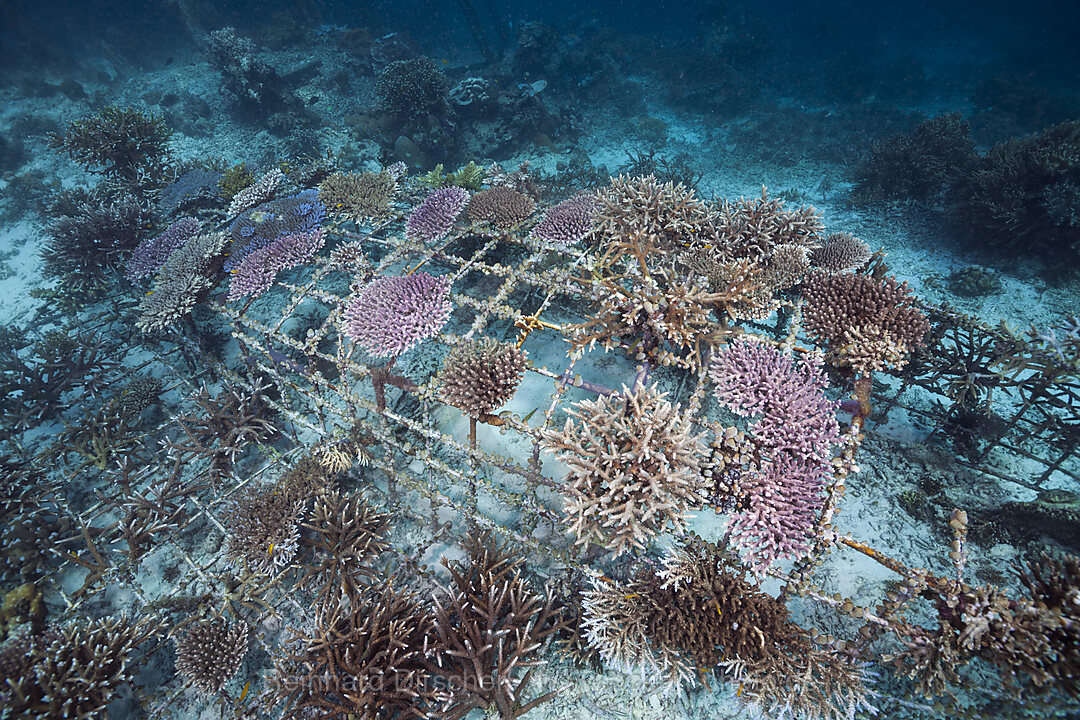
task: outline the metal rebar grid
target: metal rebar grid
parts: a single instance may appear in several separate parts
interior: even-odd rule
[[[642,374],[625,358],[611,362],[613,377],[588,377],[589,353],[573,349],[559,368],[529,366],[523,385],[552,383],[547,399],[531,414],[505,412],[483,419],[484,430],[473,444],[465,433],[446,432],[447,419],[463,415],[442,402],[432,373],[410,379],[408,389],[396,389],[386,407],[379,407],[372,383],[380,367],[339,336],[344,302],[364,277],[429,270],[454,277],[454,313],[445,333],[426,343],[431,349],[484,335],[517,342],[540,357],[542,346],[566,341],[557,321],[586,321],[592,303],[587,285],[572,279],[587,255],[547,248],[516,233],[461,227],[433,247],[410,242],[398,231],[400,215],[363,233],[331,228],[331,251],[263,297],[242,306],[214,298],[208,305],[238,350],[229,363],[191,346],[175,345],[141,366],[169,379],[165,391],[191,397],[206,374],[249,389],[256,377],[273,385],[275,397],[267,400],[285,437],[274,445],[252,449],[213,489],[185,497],[187,512],[180,523],[155,535],[156,546],[143,556],[130,559],[121,550],[115,512],[99,502],[76,508],[57,497],[58,511],[94,530],[66,538],[55,552],[70,561],[71,554],[108,567],[79,569],[101,573],[97,581],[74,598],[70,575],[52,574],[42,581],[62,598],[69,615],[126,603],[134,610],[160,612],[185,598],[202,598],[202,608],[244,615],[264,659],[279,657],[286,627],[310,627],[315,621],[294,563],[267,578],[248,574],[225,554],[227,504],[247,485],[278,477],[306,451],[358,431],[374,439],[369,466],[349,477],[347,490],[360,489],[394,517],[394,563],[432,579],[424,559],[434,556],[442,543],[460,538],[473,526],[491,530],[545,566],[581,567],[581,557],[560,530],[558,483],[542,473],[538,429],[551,425],[585,380],[614,387],[629,386]],[[1018,396],[1007,433],[992,441],[972,467],[1005,480],[992,462],[991,450],[1023,456],[1044,469],[1029,485],[1037,489],[1057,471],[1077,480],[1075,444],[1065,444],[1051,453],[1025,445],[1023,434],[1038,422],[1039,396]],[[935,409],[905,381],[882,406],[904,408],[938,431],[955,410],[955,403]],[[216,700],[225,709],[244,709],[265,686],[250,663]],[[138,697],[152,718],[166,718],[179,706],[187,688],[177,680]],[[703,372],[666,375],[676,387],[673,399],[699,412],[708,389]],[[330,261],[334,244],[356,243],[366,257],[360,277]],[[164,447],[145,454],[146,469],[139,476],[149,487],[154,474],[178,472]],[[141,432],[139,441],[156,442],[175,433],[174,415]],[[181,566],[178,580],[156,584],[146,575],[171,563]],[[209,471],[207,462],[180,469],[184,481],[195,484]],[[770,329],[792,340],[799,319],[796,311],[787,327]],[[236,686],[251,681],[251,693],[240,703]],[[303,312],[313,306],[320,308],[316,323]],[[170,635],[186,625],[183,619],[168,627]],[[150,653],[167,650],[165,638]],[[110,467],[101,483],[120,470]],[[937,397],[949,401],[943,387]]]

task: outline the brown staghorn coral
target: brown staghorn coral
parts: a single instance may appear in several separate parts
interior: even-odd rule
[[[334,481],[329,471],[312,456],[303,456],[274,483],[247,486],[229,503],[225,523],[229,532],[227,552],[237,562],[256,572],[271,574],[291,563],[299,549],[301,525],[312,498],[322,498],[333,491]]]
[[[575,404],[562,430],[543,430],[541,443],[569,467],[565,488],[564,522],[580,544],[596,539],[617,555],[644,547],[644,543],[664,530],[669,523],[681,532],[688,509],[700,503],[697,494],[699,463],[704,450],[702,442],[691,431],[691,416],[665,400],[665,395],[648,386]]]
[[[672,683],[703,684],[712,673],[727,674],[771,716],[782,716],[786,711],[800,717],[844,718],[857,709],[869,707],[861,668],[844,659],[814,649],[809,634],[791,620],[785,605],[748,581],[736,555],[721,545],[692,536],[666,553],[658,569],[642,564],[628,583],[596,578],[593,589],[584,593],[584,627],[590,643],[605,659],[624,670],[659,676]]]
[[[248,486],[229,505],[225,522],[228,533],[227,554],[239,563],[255,571],[269,574],[289,564],[295,556],[299,546],[300,526],[306,505],[305,501],[282,493],[277,485],[268,484],[257,486]]]
[[[478,418],[499,408],[512,398],[524,375],[527,362],[526,353],[511,344],[503,343],[491,338],[485,338],[478,341],[468,341],[453,347],[447,356],[438,379],[442,398],[448,403],[460,409],[468,416]]]
[[[635,177],[623,176],[612,178],[609,186],[598,192],[593,224],[593,234],[601,240],[601,249],[605,250],[608,243],[630,235],[642,235],[650,238],[658,248],[668,250],[692,242],[711,242],[715,236],[712,210],[696,196],[693,189],[672,182],[662,183],[653,175]]]
[[[2,698],[11,717],[47,720],[62,718],[80,720],[104,717],[105,708],[116,696],[118,688],[132,681],[131,656],[139,645],[157,634],[159,625],[156,619],[143,617],[135,620],[107,616],[101,619],[75,622],[61,626],[47,628],[41,635],[31,638],[26,659],[22,664],[23,673],[13,677],[0,678],[3,682]]]
[[[172,459],[179,464],[195,460],[209,460],[211,476],[217,478],[231,468],[238,456],[252,443],[260,442],[276,434],[278,430],[269,418],[269,411],[262,393],[270,386],[255,382],[249,389],[227,385],[214,397],[204,384],[191,398],[196,407],[191,413],[175,417],[174,422],[180,431],[175,439],[166,441],[165,445]]]
[[[364,588],[361,579],[374,577],[376,572],[367,565],[374,557],[390,547],[383,537],[387,529],[389,516],[371,507],[358,495],[346,497],[335,491],[316,498],[310,517],[303,527],[307,532],[301,543],[313,549],[315,564],[306,567],[307,572],[298,585],[305,586],[309,579],[317,579],[322,585],[319,595],[319,603],[332,602],[341,597],[356,601]]]
[[[835,365],[851,367],[863,374],[885,366],[898,368],[903,365],[906,354],[919,345],[929,326],[926,315],[918,308],[905,283],[899,283],[892,277],[877,279],[863,274],[832,274],[813,269],[807,277],[804,287],[804,326],[814,340],[830,347],[830,359]]]
[[[217,693],[238,670],[248,650],[248,626],[243,623],[230,623],[221,618],[214,618],[196,624],[174,639],[176,654],[176,671],[201,691],[207,693]]]
[[[397,189],[397,181],[388,171],[377,173],[367,172],[360,174],[334,173],[325,178],[319,186],[318,192],[319,200],[331,213],[339,214],[359,222],[368,219],[381,219],[389,213],[391,202]]]
[[[542,663],[538,654],[563,626],[553,611],[553,599],[537,594],[522,574],[523,559],[512,556],[508,548],[499,546],[490,537],[473,535],[466,542],[468,565],[444,562],[451,576],[450,586],[437,592],[433,599],[431,642],[434,649],[427,668],[438,686],[448,688],[449,696],[430,716],[443,720],[461,720],[474,709],[492,709],[503,720],[518,718],[553,697],[555,691],[527,700],[523,697],[531,677],[532,668]]]
[[[501,229],[508,229],[527,219],[535,210],[535,202],[528,195],[508,187],[496,186],[482,191],[471,197],[465,209],[469,220],[475,223],[488,222]]]
[[[820,242],[820,236],[823,229],[819,215],[813,207],[805,206],[795,210],[785,210],[783,200],[777,198],[769,199],[763,186],[761,197],[753,199],[742,198],[735,202],[724,200],[721,204],[715,220],[718,252],[727,259],[746,258],[757,261],[764,261],[772,255],[777,247],[782,245],[815,246]]]
[[[381,720],[386,718],[439,717],[428,712],[437,701],[445,701],[448,695],[433,684],[428,673],[428,654],[430,650],[427,635],[431,622],[425,601],[414,592],[402,588],[403,580],[390,576],[379,591],[370,590],[348,603],[335,599],[319,610],[313,631],[307,635],[298,635],[299,651],[275,662],[275,671],[270,680],[272,696],[285,703],[284,718],[308,718],[317,713],[319,717],[337,720]]]
[[[695,372],[700,368],[708,350],[718,345],[728,332],[725,325],[716,321],[714,311],[723,319],[738,316],[741,307],[748,303],[753,286],[753,274],[740,265],[732,268],[732,273],[716,291],[705,289],[690,279],[680,279],[674,270],[661,267],[631,289],[613,280],[601,281],[602,292],[599,310],[588,321],[567,327],[570,342],[576,347],[591,347],[598,343],[606,350],[622,345],[638,360],[648,360],[658,365],[679,367]]]

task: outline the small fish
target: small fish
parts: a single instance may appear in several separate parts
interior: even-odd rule
[[[744,686],[742,682],[740,682],[740,683],[737,690],[736,697],[741,697],[742,691],[743,693],[743,688]]]
[[[718,614],[722,619],[722,612],[718,601],[714,600],[718,613]]]
[[[640,597],[640,595],[638,594],[629,594],[631,595],[626,595],[625,594],[624,599],[631,599],[636,597]]]
[[[535,408],[527,414],[522,420],[525,423],[529,422],[528,421],[535,413],[539,408]]]
[[[251,681],[247,681],[244,687],[241,695],[238,702],[243,702],[247,695],[250,688]]]
[[[151,290],[147,292],[144,294],[147,296],[154,294],[155,290]]]
[[[274,544],[272,541],[269,546],[268,553],[268,554],[272,555],[274,546]]]
[[[441,61],[443,65],[448,65],[449,63],[448,59],[443,58]]]

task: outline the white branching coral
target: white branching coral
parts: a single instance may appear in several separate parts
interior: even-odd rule
[[[699,462],[704,453],[704,445],[691,431],[691,413],[685,413],[650,386],[632,391],[625,389],[622,393],[575,403],[562,430],[543,430],[542,444],[570,468],[566,479],[565,523],[581,545],[595,538],[619,555],[630,550],[643,548],[646,541],[663,531],[669,523],[681,533],[688,510],[698,504]]]

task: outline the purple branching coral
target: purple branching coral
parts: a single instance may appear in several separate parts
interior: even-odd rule
[[[201,223],[193,218],[183,218],[170,225],[167,229],[157,236],[143,240],[135,248],[126,263],[125,274],[129,280],[134,281],[156,274],[163,266],[173,252],[200,232]]]
[[[450,231],[454,222],[468,201],[470,196],[468,191],[463,188],[452,186],[435,190],[410,214],[406,226],[406,237],[410,240],[417,240],[429,243],[441,240]]]
[[[750,428],[759,459],[758,469],[744,475],[740,482],[744,507],[732,521],[731,529],[755,570],[761,570],[777,559],[799,555],[808,549],[807,541],[821,505],[824,480],[831,466],[832,447],[840,442],[838,424],[835,417],[837,404],[823,394],[827,379],[822,370],[822,358],[817,353],[798,362],[765,343],[739,339],[717,354],[708,369],[715,386],[715,397],[733,411],[741,416],[757,415],[761,417]]]
[[[589,193],[583,193],[565,200],[548,209],[530,233],[530,237],[562,247],[566,247],[584,239],[593,230],[593,221],[597,207],[596,195]]]
[[[308,232],[289,234],[275,239],[267,246],[247,254],[232,271],[228,300],[233,301],[245,295],[258,297],[271,287],[277,274],[284,270],[290,269],[307,262],[325,243],[325,232],[322,227]]]
[[[345,307],[343,332],[375,357],[396,357],[425,339],[436,336],[448,320],[452,309],[449,292],[452,281],[450,277],[434,277],[422,271],[413,275],[377,278],[364,287]]]

